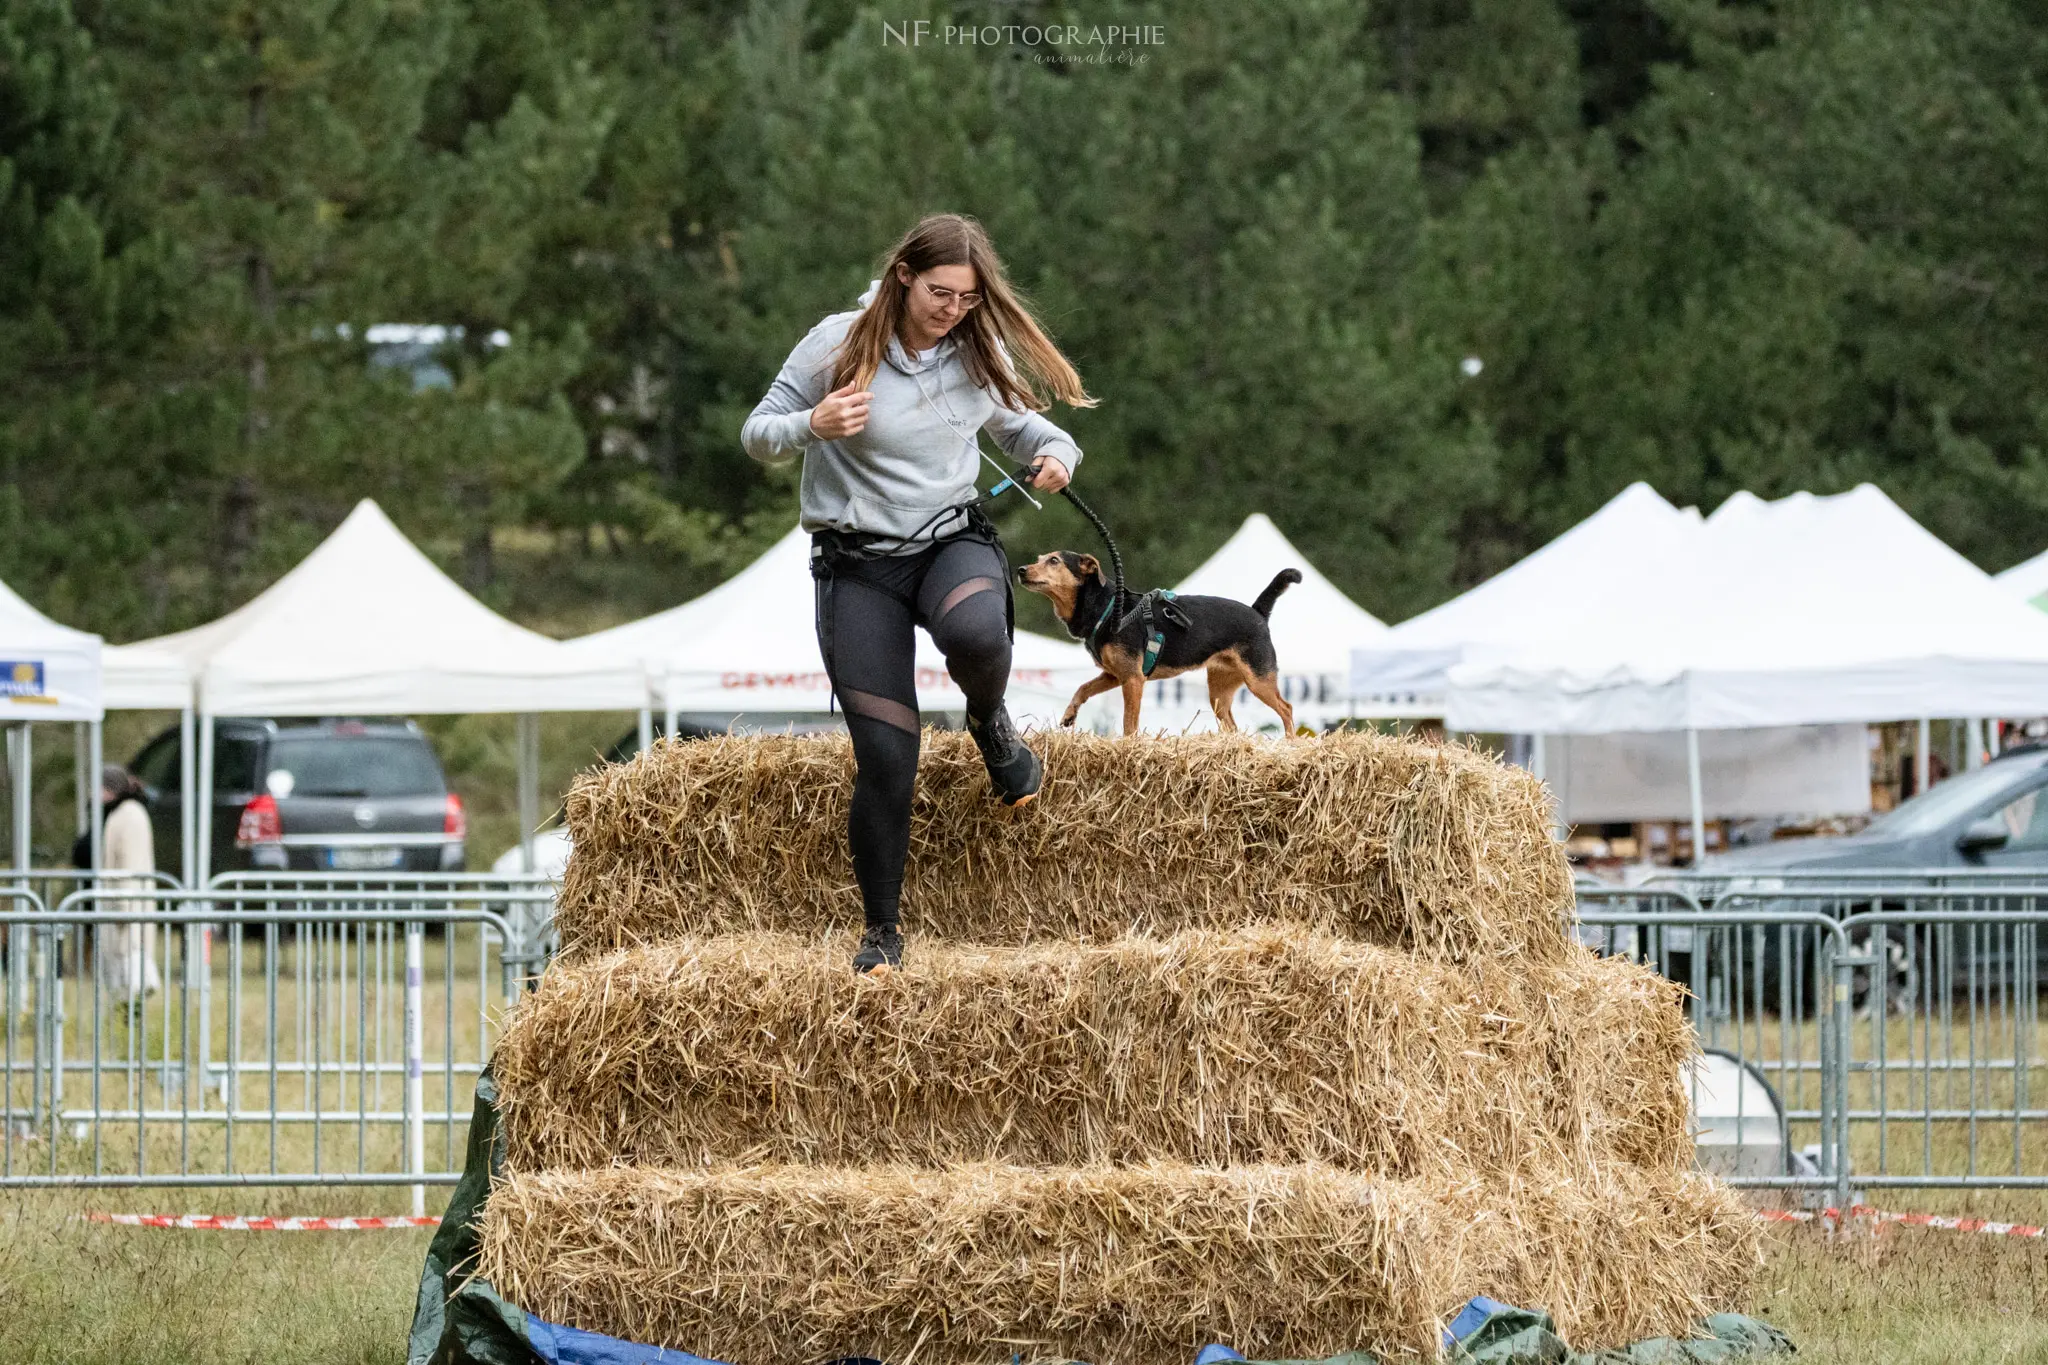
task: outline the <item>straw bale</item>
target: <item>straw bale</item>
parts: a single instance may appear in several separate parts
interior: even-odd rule
[[[1684,1010],[1682,987],[1641,963],[1596,955],[1575,944],[1567,963],[1529,976],[1515,997],[1530,1015],[1549,1055],[1541,1070],[1554,1085],[1547,1112],[1579,1118],[1558,1128],[1582,1162],[1616,1158],[1638,1165],[1676,1172],[1692,1165],[1694,1150],[1682,1065],[1697,1053],[1698,1043]]]
[[[481,1274],[541,1318],[746,1365],[863,1355],[909,1365],[980,1365],[1014,1351],[1027,1360],[1114,1360],[1123,1365],[1183,1365],[1204,1342],[1225,1341],[1255,1359],[1310,1359],[1353,1349],[1431,1359],[1442,1320],[1473,1293],[1552,1309],[1566,1338],[1588,1348],[1687,1329],[1741,1290],[1757,1264],[1756,1220],[1741,1202],[1697,1176],[1644,1176],[1622,1183],[1385,1182],[1315,1166],[1082,1168],[1044,1169],[973,1165],[934,1171],[902,1168],[719,1167],[689,1171],[637,1168],[510,1175],[495,1188],[484,1217]]]
[[[553,968],[513,1017],[494,1059],[511,1163],[523,1169],[627,1163],[685,1166],[717,1161],[1087,1164],[1162,1159],[1204,1164],[1318,1161],[1395,1176],[1552,1169],[1562,1162],[1626,1161],[1676,1170],[1689,1156],[1679,1067],[1693,1045],[1672,986],[1638,967],[1574,949],[1555,965],[1474,972],[1314,931],[1272,927],[996,949],[922,943],[885,983],[858,977],[846,967],[852,937],[741,934],[632,950]]]
[[[1043,794],[1019,812],[991,800],[980,758],[965,733],[925,732],[904,897],[907,927],[924,935],[1003,945],[1049,936],[1108,938],[1127,932],[1291,920],[1442,958],[1554,958],[1564,949],[1572,888],[1539,783],[1527,773],[1465,748],[1362,733],[1283,743],[1244,735],[1108,738],[1059,731],[1030,737],[1047,768]],[[750,928],[808,933],[860,922],[844,831],[854,768],[845,736],[775,736],[660,743],[630,762],[587,771],[571,789],[566,808],[573,849],[556,917],[567,954],[596,953],[669,938]]]

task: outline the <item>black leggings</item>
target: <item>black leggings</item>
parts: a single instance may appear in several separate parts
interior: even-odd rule
[[[862,558],[844,553],[844,540],[828,532],[815,535],[813,565],[817,580],[817,627],[822,658],[850,732],[857,766],[848,824],[849,847],[868,925],[897,923],[921,733],[915,683],[915,626],[925,626],[945,658],[948,672],[966,696],[969,716],[984,721],[1001,705],[1011,667],[1011,607],[1008,562],[992,533],[969,531],[942,539],[916,553]]]

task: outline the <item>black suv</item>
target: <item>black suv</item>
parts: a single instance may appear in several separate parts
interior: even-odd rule
[[[443,872],[463,870],[466,817],[460,798],[449,790],[438,758],[426,737],[412,721],[334,719],[282,720],[221,719],[215,722],[211,869]],[[180,735],[173,728],[159,735],[138,754],[130,768],[143,784],[156,836],[158,867],[180,867]]]

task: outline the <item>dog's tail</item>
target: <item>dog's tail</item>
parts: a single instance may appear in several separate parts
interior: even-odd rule
[[[1289,568],[1279,572],[1252,604],[1254,611],[1263,618],[1268,618],[1273,607],[1287,587],[1301,582],[1303,577],[1299,569]]]

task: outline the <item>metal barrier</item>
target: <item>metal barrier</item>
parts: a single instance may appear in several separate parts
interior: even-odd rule
[[[1822,914],[1800,911],[1740,913],[1704,909],[1680,891],[1597,891],[1580,889],[1579,939],[1600,952],[1636,959],[1687,987],[1690,1019],[1701,1047],[1726,1053],[1770,1082],[1787,1128],[1786,1150],[1800,1137],[1811,1137],[1815,1151],[1812,1169],[1728,1175],[1729,1183],[1745,1187],[1830,1190],[1840,1206],[1847,1206],[1852,1161],[1842,1101],[1844,1061],[1850,1047],[1848,1010],[1838,1006],[1839,988],[1855,964],[1840,922]],[[1690,1098],[1695,1110],[1700,1107],[1696,1072]],[[1747,1117],[1739,1108],[1734,1120],[1741,1127]]]
[[[490,882],[397,886],[270,878],[264,884],[216,885],[204,890],[102,887],[75,892],[51,910],[26,893],[0,891],[0,927],[27,989],[8,992],[4,1052],[0,1058],[0,1185],[406,1184],[421,1207],[426,1186],[458,1179],[472,1087],[532,953],[500,909],[512,905],[539,921],[552,890]]]
[[[429,890],[469,894],[504,919],[512,932],[513,942],[505,961],[526,970],[526,979],[536,979],[559,945],[553,922],[556,882],[545,874],[447,873],[401,873],[237,870],[216,874],[207,885],[237,892],[262,892],[287,897],[300,890],[369,888],[396,893]]]
[[[1818,1140],[1818,1171],[1736,1180],[1738,1184],[1827,1186],[1839,1202],[1860,1188],[2048,1187],[2048,1063],[2040,1030],[2040,995],[2048,964],[2048,879],[2013,872],[1906,869],[1874,872],[1660,877],[1635,888],[1579,886],[1579,935],[1598,950],[1638,958],[1688,987],[1690,1018],[1703,1047],[1720,1050],[1771,1081],[1792,1133]]]
[[[488,1056],[500,1013],[546,962],[554,889],[546,879],[465,874],[239,873],[222,874],[203,890],[98,886],[68,894],[53,909],[31,889],[0,885],[0,952],[6,953],[4,1050],[0,1063],[0,1185],[407,1184],[415,1191],[458,1178],[472,1080]],[[1942,871],[1664,879],[1633,888],[1579,884],[1575,933],[1596,950],[1641,961],[1688,988],[1687,1013],[1700,1043],[1756,1074],[1783,1118],[1788,1149],[1810,1149],[1813,1162],[1731,1176],[1735,1185],[1812,1192],[1843,1204],[1858,1187],[2048,1187],[2048,1062],[2040,1025],[2040,994],[2048,963],[2048,878]]]

